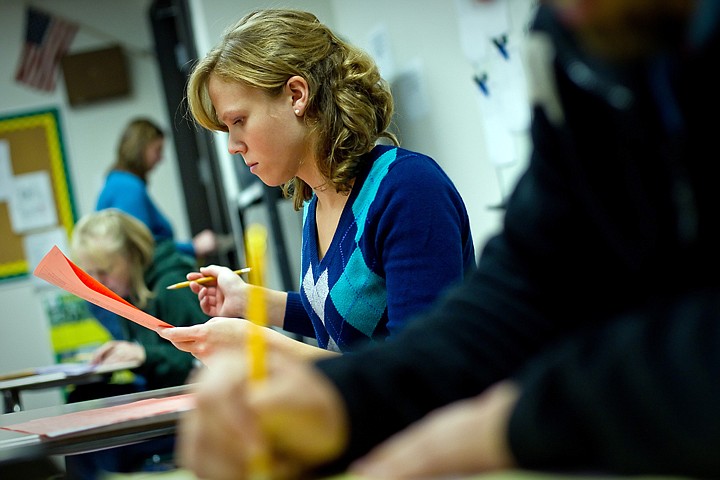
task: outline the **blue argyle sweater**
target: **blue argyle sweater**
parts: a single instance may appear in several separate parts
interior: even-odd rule
[[[358,176],[342,213],[333,239],[324,257],[319,259],[315,216],[317,196],[305,204],[302,246],[300,292],[289,292],[284,324],[286,330],[317,339],[319,347],[348,353],[367,341],[381,341],[399,332],[413,316],[430,305],[446,287],[459,281],[475,267],[474,248],[465,205],[451,181],[434,160],[421,154],[390,146],[376,146],[365,158],[366,167]]]

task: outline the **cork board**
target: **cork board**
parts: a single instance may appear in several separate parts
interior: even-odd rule
[[[63,228],[69,237],[76,218],[60,128],[58,110],[51,109],[29,113],[0,117],[0,140],[9,154],[10,178],[0,179],[6,187],[25,174],[40,172],[46,172],[49,178],[52,192],[48,197],[54,204],[57,222],[54,226]],[[0,280],[29,274],[30,265],[24,247],[24,236],[35,233],[31,231],[19,231],[14,226],[12,221],[10,200],[4,199],[0,203]],[[8,173],[0,172],[6,178]]]

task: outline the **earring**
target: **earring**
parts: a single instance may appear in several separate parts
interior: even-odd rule
[[[300,111],[299,109],[295,109],[294,111],[296,115],[300,115]]]

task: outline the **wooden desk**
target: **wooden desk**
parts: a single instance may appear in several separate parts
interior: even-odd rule
[[[150,417],[120,422],[110,425],[53,437],[43,437],[38,435],[0,429],[0,458],[18,458],[25,455],[59,455],[74,454],[132,444],[150,439],[174,434],[180,411]],[[179,386],[106,398],[0,415],[0,427],[14,425],[32,420],[62,415],[75,412],[87,412],[102,408],[127,404],[146,399],[171,397],[190,392],[190,386]]]
[[[59,371],[51,371],[54,369],[47,367],[46,369],[40,368],[0,376],[7,379],[0,380],[0,390],[3,396],[4,404],[4,413],[20,412],[22,408],[20,393],[24,390],[33,390],[50,388],[76,384],[83,384],[103,381],[107,376],[117,371],[131,369],[136,367],[140,364],[133,362],[126,362],[109,365],[100,365],[94,368],[81,368],[73,369],[69,367],[66,371],[61,371],[62,364],[57,365]]]

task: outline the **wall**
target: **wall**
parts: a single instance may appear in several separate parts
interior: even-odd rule
[[[81,215],[92,211],[105,174],[114,157],[117,139],[121,130],[129,119],[137,115],[148,115],[168,130],[168,117],[161,92],[161,82],[154,58],[150,53],[153,43],[147,12],[151,0],[34,0],[33,5],[82,25],[72,45],[70,53],[106,46],[115,40],[126,46],[133,90],[131,96],[73,108],[67,103],[61,74],[54,93],[42,93],[14,82],[14,74],[21,48],[25,25],[25,1],[1,0],[0,7],[0,66],[0,116],[52,107],[59,109],[63,137],[77,213]],[[0,282],[0,304],[4,310],[0,322],[0,372],[43,365],[53,361],[46,319],[34,287],[29,278]],[[149,181],[151,194],[171,220],[179,238],[189,238],[184,202],[171,141],[167,141],[164,161],[153,172]],[[27,407],[35,407],[58,402],[60,397],[57,391],[22,394]]]

